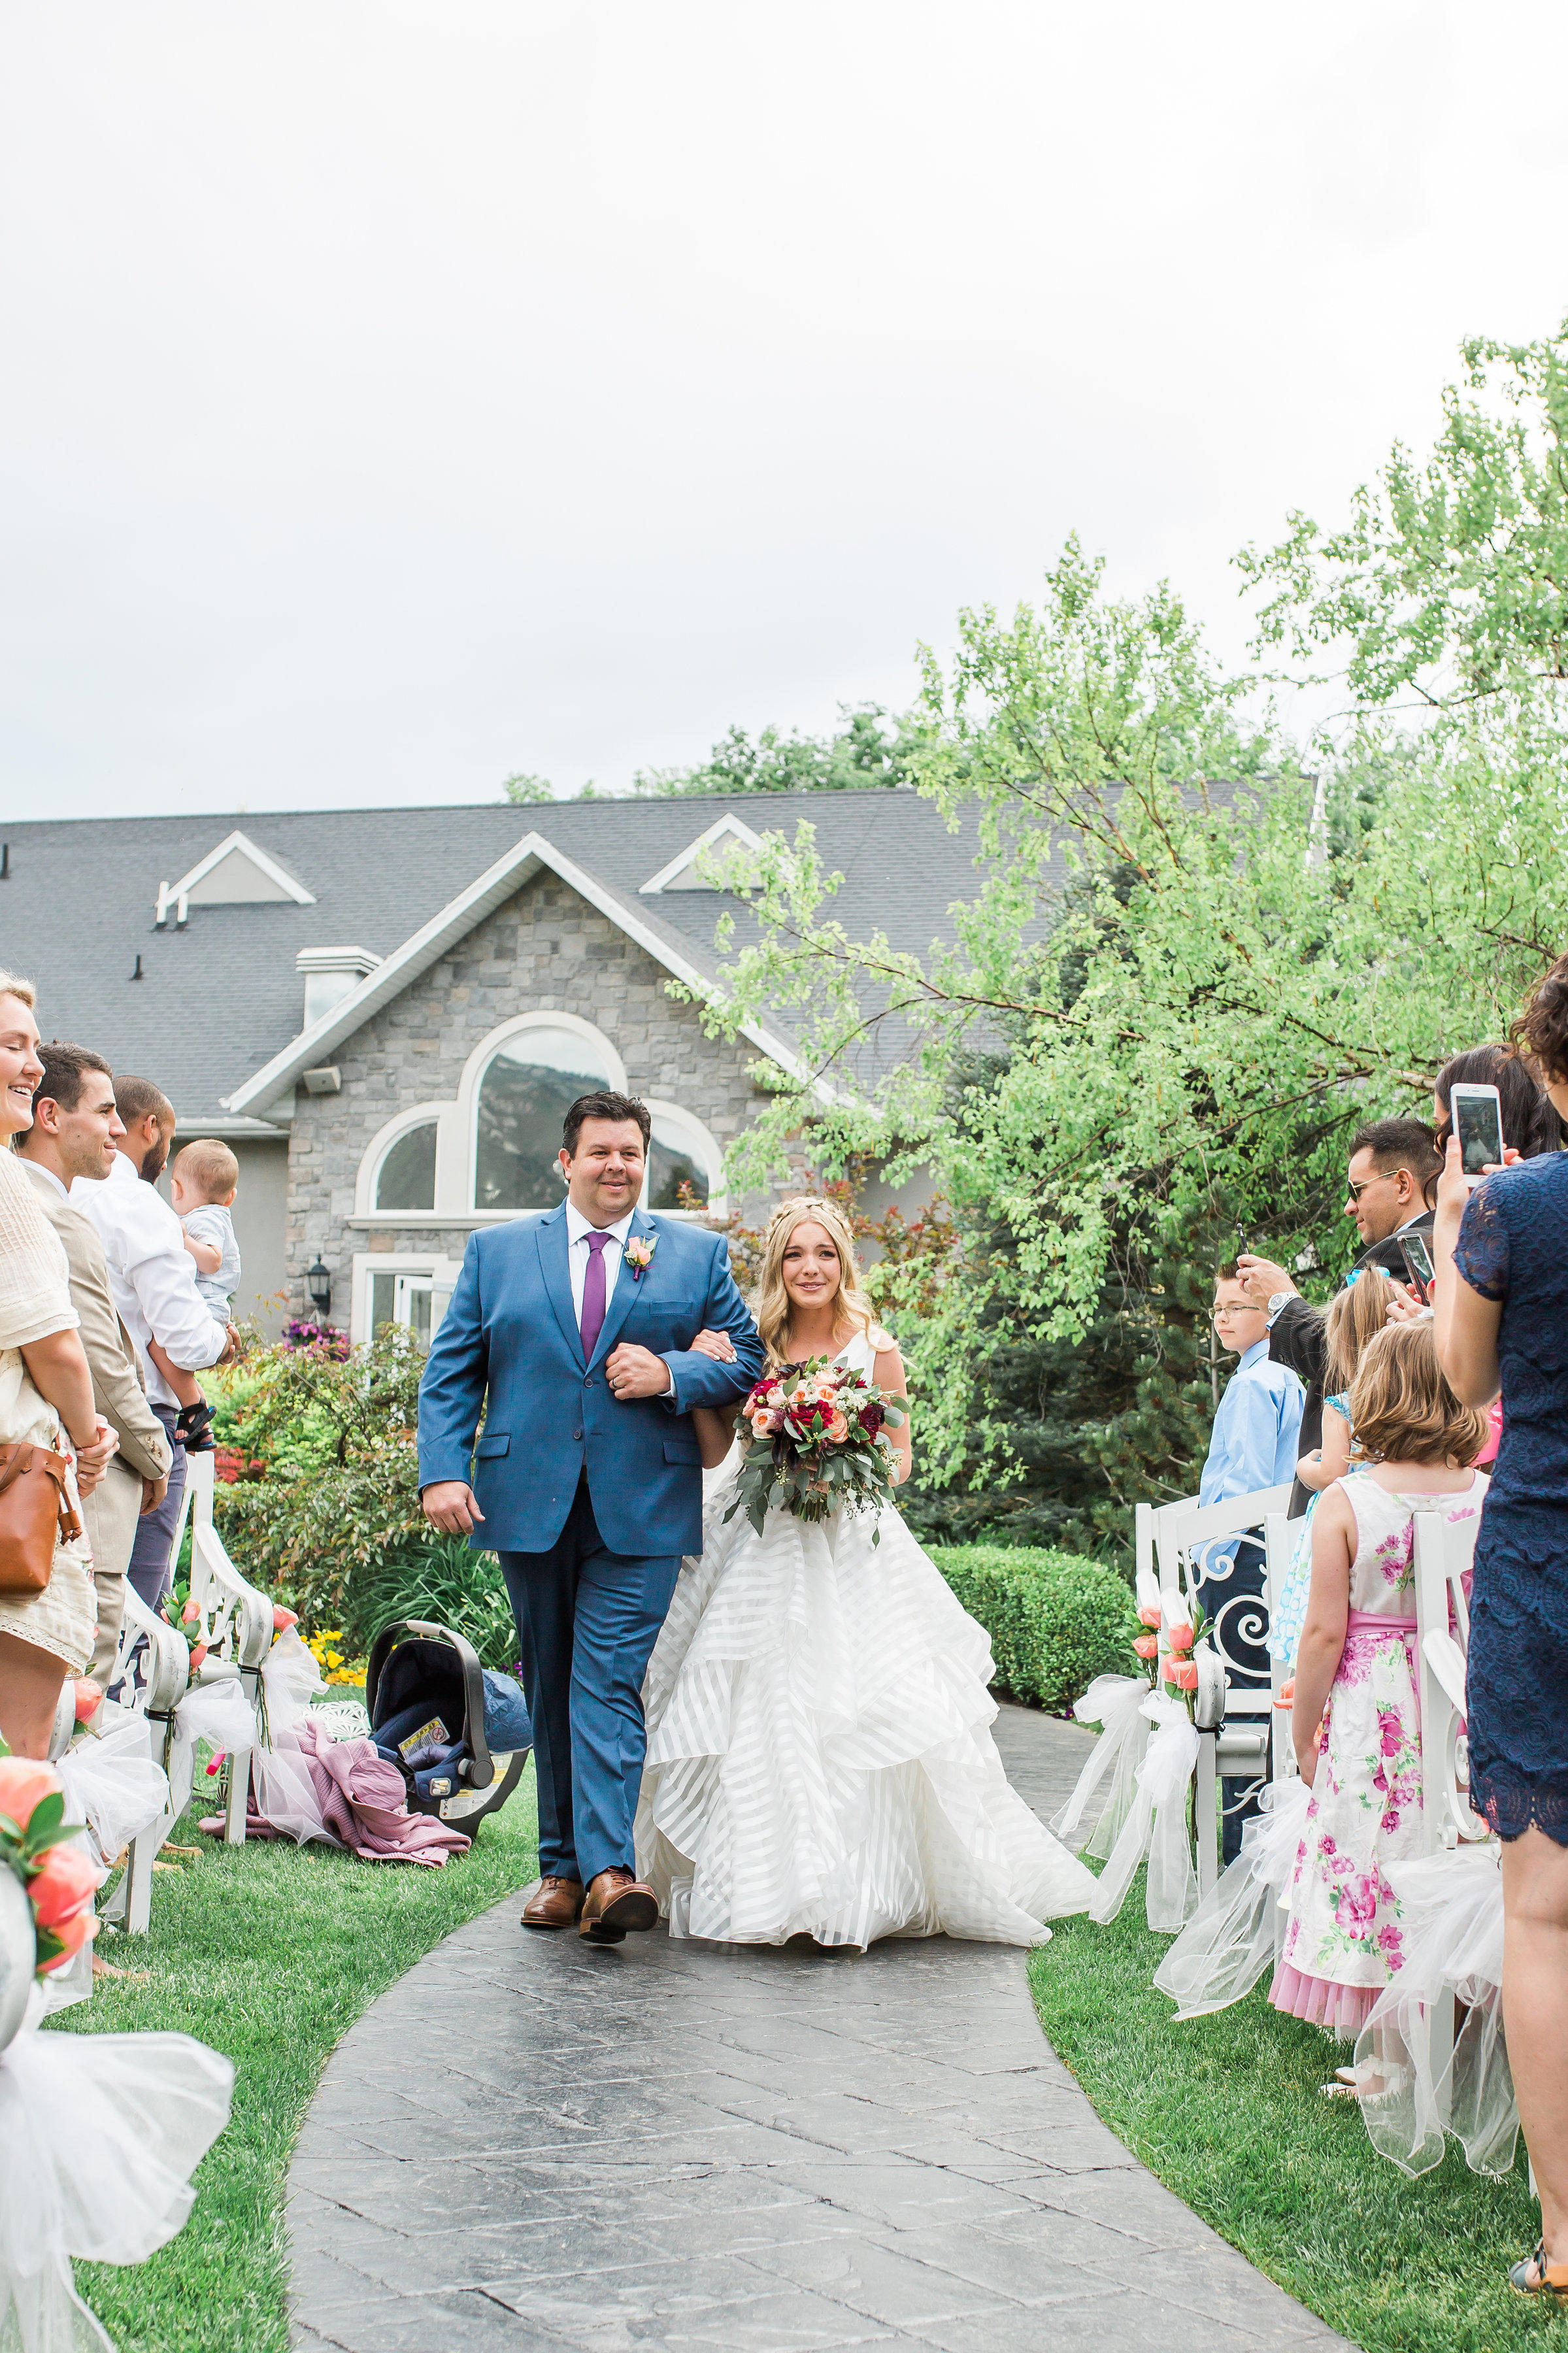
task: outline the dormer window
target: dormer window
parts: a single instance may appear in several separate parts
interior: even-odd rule
[[[342,1001],[383,959],[360,946],[331,946],[299,950],[295,966],[304,978],[303,1029],[308,1029]]]
[[[155,923],[163,927],[172,916],[177,928],[184,924],[191,905],[289,902],[301,905],[315,904],[313,895],[277,860],[237,828],[176,882],[161,884],[157,895]]]
[[[755,852],[762,849],[762,838],[734,814],[726,813],[703,831],[698,838],[640,887],[641,895],[688,891],[712,891],[717,887],[697,870],[704,851],[722,852],[731,842],[740,842]]]

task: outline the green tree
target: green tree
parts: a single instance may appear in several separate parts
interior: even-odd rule
[[[883,731],[884,710],[875,703],[843,712],[844,724],[831,736],[816,737],[764,726],[754,741],[738,725],[731,726],[701,764],[637,772],[633,790],[644,796],[673,797],[861,789],[896,786],[910,780],[915,734],[908,720],[894,720],[890,733]]]
[[[1344,652],[1348,681],[1358,703],[1378,706],[1405,695],[1428,712],[1459,712],[1479,702],[1568,681],[1568,326],[1548,338],[1521,345],[1473,337],[1461,346],[1465,380],[1442,392],[1443,424],[1436,446],[1423,463],[1396,444],[1376,481],[1355,491],[1347,522],[1331,532],[1298,512],[1284,540],[1268,552],[1247,549],[1237,561],[1252,585],[1266,595],[1259,641],[1308,664],[1329,648]]]
[[[947,1284],[908,1335],[922,1397],[919,1428],[931,1474],[975,1487],[1039,1470],[1067,1516],[1090,1514],[1096,1478],[1106,1500],[1188,1476],[1210,1402],[1196,1319],[1213,1264],[1241,1226],[1279,1258],[1317,1246],[1331,1274],[1350,1256],[1349,1222],[1339,1218],[1348,1131],[1366,1115],[1419,1108],[1446,1053],[1500,1032],[1524,987],[1568,930],[1568,860],[1529,853],[1568,841],[1568,774],[1560,739],[1533,706],[1499,708],[1398,750],[1368,726],[1342,770],[1314,779],[1271,723],[1243,716],[1255,680],[1222,678],[1168,587],[1136,602],[1106,599],[1099,568],[1070,542],[1037,610],[965,612],[950,665],[926,656],[917,787],[953,817],[973,816],[980,844],[973,895],[954,911],[954,940],[921,957],[844,932],[809,823],[728,864],[729,880],[758,920],[746,946],[721,922],[721,981],[699,996],[716,1029],[769,1012],[792,1018],[804,1050],[802,1075],[768,1071],[773,1102],[731,1155],[734,1181],[752,1184],[783,1164],[805,1127],[820,1166],[887,1153],[894,1178],[923,1161],[951,1200],[958,1235]],[[879,1027],[902,1047],[886,1076],[868,1082],[857,1055]]]
[[[548,779],[537,775],[520,773],[508,776],[503,786],[503,797],[509,802],[520,805],[537,805],[552,802],[555,797],[552,786]]]

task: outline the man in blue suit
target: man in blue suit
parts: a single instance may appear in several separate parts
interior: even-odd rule
[[[419,1472],[423,1509],[434,1527],[498,1552],[512,1604],[535,1742],[542,1882],[521,1915],[529,1927],[578,1926],[593,1941],[613,1943],[658,1918],[654,1892],[634,1877],[633,1824],[647,1746],[640,1684],[685,1554],[701,1551],[701,1471],[690,1409],[732,1405],[761,1374],[764,1356],[755,1324],[735,1287],[722,1236],[637,1210],[652,1122],[643,1103],[608,1092],[578,1098],[566,1115],[561,1161],[568,1198],[544,1216],[474,1231],[419,1388]],[[727,1335],[734,1356],[722,1364],[689,1346],[704,1327]]]

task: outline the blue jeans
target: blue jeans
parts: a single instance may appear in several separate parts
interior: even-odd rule
[[[161,1597],[173,1581],[172,1549],[186,1480],[187,1463],[184,1449],[174,1437],[179,1410],[149,1400],[170,1441],[172,1461],[166,1495],[157,1511],[140,1519],[126,1576],[141,1599],[155,1610]]]
[[[681,1556],[619,1556],[602,1543],[585,1478],[581,1481],[561,1536],[548,1552],[499,1554],[517,1625],[523,1683],[533,1725],[541,1874],[590,1882],[606,1867],[634,1867],[633,1826],[647,1749],[640,1693],[647,1663],[673,1595]]]

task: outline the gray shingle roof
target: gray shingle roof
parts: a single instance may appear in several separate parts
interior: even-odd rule
[[[12,822],[0,827],[9,849],[9,880],[0,882],[0,962],[37,982],[42,1031],[95,1047],[118,1069],[150,1077],[174,1099],[184,1127],[221,1117],[220,1103],[294,1039],[302,1026],[303,983],[294,965],[300,948],[354,944],[386,957],[531,831],[540,833],[702,970],[714,970],[713,930],[722,902],[703,891],[639,896],[639,888],[728,809],[755,830],[793,830],[802,816],[814,822],[825,866],[846,878],[830,911],[855,938],[880,927],[895,947],[920,953],[952,933],[948,906],[975,889],[973,826],[952,833],[933,806],[911,792],[868,792],[510,805]],[[237,826],[314,893],[314,902],[192,906],[185,929],[154,926],[157,890],[187,872]]]

